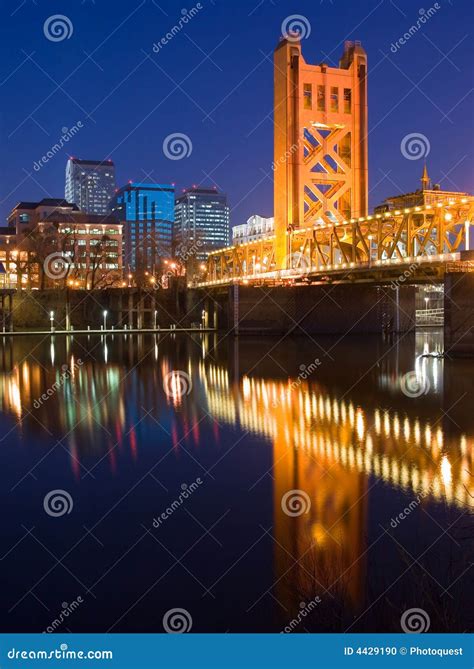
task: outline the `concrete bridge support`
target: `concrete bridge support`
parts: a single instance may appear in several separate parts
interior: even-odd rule
[[[219,316],[217,327],[221,330],[231,330],[236,334],[331,334],[405,332],[415,328],[415,286],[401,286],[397,289],[360,284],[346,285],[305,285],[289,287],[257,287],[240,285],[236,291],[234,286],[213,290],[215,309]]]
[[[454,272],[445,274],[444,293],[444,307],[445,311],[444,332],[444,345],[445,353],[451,357],[474,356],[474,271]]]

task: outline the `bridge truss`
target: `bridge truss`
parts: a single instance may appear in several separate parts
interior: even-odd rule
[[[205,286],[237,282],[252,283],[280,283],[300,281],[343,281],[347,282],[391,280],[401,274],[404,282],[427,282],[443,278],[445,272],[452,264],[461,262],[461,252],[469,250],[469,228],[474,222],[474,197],[470,196],[432,204],[379,213],[360,218],[286,230],[287,256],[283,265],[286,269],[279,269],[275,259],[275,237],[271,236],[218,250],[209,254],[206,280],[199,285]]]

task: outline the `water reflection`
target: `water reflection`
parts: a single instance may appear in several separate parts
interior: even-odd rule
[[[201,401],[218,420],[271,439],[274,445],[275,465],[284,451],[297,451],[327,468],[337,466],[343,471],[373,475],[408,492],[431,496],[460,506],[473,505],[472,457],[473,434],[446,435],[436,405],[428,418],[418,415],[418,398],[406,398],[401,391],[404,372],[380,369],[377,378],[379,387],[390,392],[389,397],[354,400],[350,393],[338,394],[319,381],[317,372],[304,381],[300,376],[279,380],[253,374],[249,376],[234,369],[231,382],[228,360],[218,365],[215,357],[206,357],[210,338],[205,335],[200,343],[201,355],[191,355],[179,369],[168,347],[159,354],[158,336],[144,344],[144,337],[127,337],[111,343],[106,336],[89,351],[81,345],[74,354],[68,341],[68,360],[64,362],[66,340],[50,342],[50,365],[43,364],[34,354],[15,360],[11,345],[5,344],[0,379],[0,401],[2,410],[19,418],[31,417],[52,432],[77,434],[92,437],[99,428],[122,436],[134,423],[139,405],[148,405],[150,398],[155,398],[158,412],[166,405],[181,409],[180,420],[188,422]],[[442,389],[444,361],[435,357],[421,357],[442,351],[441,336],[421,332],[417,336],[413,367],[427,385],[429,395],[439,395]],[[403,409],[393,409],[388,402],[395,393],[403,404]],[[187,380],[192,378],[193,392],[188,395]],[[27,427],[35,429],[35,421],[30,419]],[[109,361],[110,345],[116,345]],[[94,439],[95,448],[101,443]]]
[[[46,433],[64,441],[71,454],[71,466],[79,481],[82,462],[91,456],[108,458],[110,475],[116,475],[124,447],[136,461],[143,443],[142,430],[165,426],[176,454],[184,438],[211,452],[211,458],[221,459],[226,437],[222,436],[226,425],[239,435],[252,434],[271,442],[273,450],[272,464],[274,561],[277,600],[290,611],[310,587],[324,593],[337,582],[354,611],[360,609],[367,583],[367,561],[370,502],[375,481],[390,489],[395,512],[404,508],[405,500],[419,499],[420,508],[430,509],[439,502],[457,510],[474,507],[473,458],[474,430],[468,398],[460,391],[472,378],[472,362],[447,370],[447,363],[438,356],[443,347],[440,334],[420,332],[411,340],[384,353],[359,343],[353,365],[348,365],[349,346],[339,349],[335,360],[321,353],[321,366],[303,375],[301,361],[314,360],[316,351],[311,343],[287,342],[271,354],[281,361],[276,365],[267,358],[268,343],[228,342],[218,345],[212,335],[183,339],[140,336],[62,339],[54,338],[44,343],[4,340],[0,374],[0,404],[5,416],[11,418],[9,429],[44,439]],[[303,489],[312,500],[308,513],[296,519],[282,513],[281,499],[288,490]],[[425,391],[414,399],[403,394],[403,377],[412,370]],[[212,426],[212,440],[200,441],[202,425]],[[255,474],[256,486],[266,473]],[[387,511],[385,520],[388,526],[392,512]]]

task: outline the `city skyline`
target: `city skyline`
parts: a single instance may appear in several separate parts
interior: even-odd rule
[[[6,35],[1,42],[2,140],[0,223],[0,459],[6,514],[0,552],[5,575],[0,618],[5,660],[105,660],[127,668],[155,666],[173,646],[167,666],[293,667],[314,656],[315,642],[321,667],[366,666],[371,655],[408,668],[440,656],[450,666],[467,657],[472,626],[474,506],[474,189],[472,181],[472,2],[448,0],[417,7],[409,0],[301,0],[296,5],[288,0],[194,0],[185,7],[176,0],[78,0],[68,3],[11,0],[4,8]],[[188,642],[162,641],[169,634],[189,634]]]
[[[43,33],[44,11],[34,6],[17,8],[10,20],[21,22],[35,52],[17,50],[7,40],[3,82],[4,91],[18,85],[16,123],[7,107],[4,120],[4,152],[10,169],[3,168],[3,191],[0,215],[4,218],[17,201],[60,196],[63,159],[71,155],[111,158],[117,165],[117,184],[122,185],[128,181],[175,182],[177,193],[190,184],[215,185],[229,196],[232,226],[244,223],[250,215],[273,216],[272,189],[272,102],[271,53],[281,32],[281,23],[295,8],[283,1],[275,8],[265,3],[241,2],[231,19],[214,3],[196,13],[185,28],[168,43],[158,47],[159,36],[178,21],[181,10],[175,2],[163,3],[162,11],[138,2],[133,9],[119,1],[112,17],[96,4],[70,10],[75,34],[60,43],[50,42]],[[348,5],[342,18],[333,3],[323,3],[320,8],[303,1],[298,9],[305,16],[313,33],[303,46],[311,63],[326,60],[333,66],[341,55],[343,39],[360,39],[368,55],[369,135],[369,209],[397,193],[410,191],[419,178],[420,162],[402,155],[399,144],[410,133],[422,133],[429,141],[426,155],[431,176],[447,190],[471,191],[469,177],[470,147],[470,102],[463,65],[469,62],[472,47],[463,33],[458,14],[468,2],[430,12],[420,31],[402,44],[399,38],[419,19],[408,2],[371,4],[363,15]],[[114,76],[114,54],[99,44],[88,45],[91,12],[110,46],[121,40],[122,78]],[[171,135],[185,134],[191,141],[182,160],[167,156],[163,144]],[[122,95],[132,75],[135,89],[146,90],[150,103],[140,110]],[[70,134],[62,151],[44,163],[40,160],[65,132]],[[136,21],[144,28],[138,44],[130,30],[123,42],[123,24]],[[258,41],[246,40],[247,49],[241,50],[243,26],[250,37],[260,36]],[[52,114],[43,99],[53,95],[57,107]],[[43,80],[42,68],[57,84],[68,78],[60,88]],[[194,69],[186,61],[200,66],[179,88],[175,86]],[[150,82],[160,82],[160,92],[156,95],[147,87]],[[37,94],[33,107],[30,96],[24,97],[24,90]],[[219,21],[222,45],[213,29]],[[438,76],[423,77],[435,69]],[[324,34],[318,29],[322,21],[325,25]],[[240,49],[238,64],[233,56]],[[450,99],[449,110],[443,98]],[[442,137],[447,131],[449,143]],[[57,128],[59,118],[65,123]]]

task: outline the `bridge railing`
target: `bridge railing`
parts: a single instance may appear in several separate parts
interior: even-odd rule
[[[432,309],[422,309],[416,310],[415,316],[417,325],[431,325],[442,326],[444,323],[444,308],[434,308]]]

